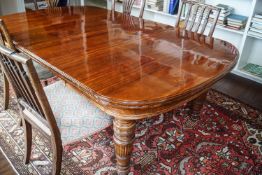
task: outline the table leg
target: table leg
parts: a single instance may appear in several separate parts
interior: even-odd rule
[[[115,151],[117,163],[117,168],[118,174],[123,175],[125,175],[129,173],[130,163],[131,153],[132,155],[133,144],[135,137],[135,132],[136,122],[134,121],[124,120],[114,119],[113,127],[114,129],[114,137]]]
[[[200,96],[188,103],[188,105],[191,110],[191,116],[193,120],[198,120],[200,116],[201,110],[206,99],[207,93],[207,92],[204,93],[200,95]]]

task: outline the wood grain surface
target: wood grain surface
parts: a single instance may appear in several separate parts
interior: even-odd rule
[[[238,51],[234,46],[227,42],[193,34],[180,36],[174,27],[144,20],[141,26],[141,19],[124,15],[116,12],[113,19],[109,10],[94,7],[68,7],[64,8],[57,8],[17,14],[1,17],[6,23],[10,33],[18,48],[74,86],[106,112],[119,118],[132,119],[142,118],[164,110],[161,106],[175,107],[170,103],[177,104],[187,100],[193,95],[201,94],[202,90],[210,86],[233,68],[238,58]],[[151,112],[146,111],[149,107]]]

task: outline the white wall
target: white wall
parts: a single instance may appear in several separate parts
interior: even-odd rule
[[[0,11],[1,15],[6,15],[19,12],[23,12],[25,11],[24,0],[0,0]]]

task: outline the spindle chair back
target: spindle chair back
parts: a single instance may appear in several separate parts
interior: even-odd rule
[[[25,163],[29,162],[31,150],[32,139],[32,135],[31,126],[32,125],[39,129],[43,133],[51,138],[54,157],[53,158],[53,172],[59,172],[61,167],[62,166],[56,166],[57,164],[61,164],[62,158],[62,144],[60,132],[58,127],[53,113],[43,88],[39,79],[35,68],[31,59],[16,51],[13,46],[4,22],[0,20],[1,37],[0,38],[0,54],[1,52],[0,61],[1,67],[3,68],[4,72],[12,86],[16,95],[22,116],[23,125],[25,132],[26,144],[31,146],[26,146]]]
[[[134,5],[135,0],[124,0],[122,1],[123,5],[123,13],[130,15],[133,7]],[[141,3],[140,11],[139,16],[139,18],[143,18],[144,11],[146,2],[146,0],[142,0]],[[116,1],[117,0],[112,0],[112,8],[111,6],[112,11],[115,11]]]
[[[210,23],[210,27],[209,31],[207,35],[209,36],[213,36],[214,31],[220,14],[220,8],[205,4],[201,4],[195,1],[181,0],[180,3],[179,7],[177,20],[175,26],[175,27],[179,27],[191,32],[196,32],[200,34],[204,34],[205,32],[209,27],[208,23]],[[184,15],[181,13],[185,12],[185,14]]]

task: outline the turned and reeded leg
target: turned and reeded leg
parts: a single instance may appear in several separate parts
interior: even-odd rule
[[[114,137],[115,151],[117,163],[117,168],[118,174],[124,175],[129,173],[130,163],[131,153],[132,155],[133,144],[135,137],[135,130],[136,122],[134,121],[130,121],[124,120],[114,119],[114,125],[113,123],[114,133]]]
[[[5,74],[3,74],[4,82],[4,110],[7,110],[9,103],[9,83]]]
[[[191,111],[191,116],[193,120],[195,120],[199,119],[201,110],[206,99],[207,93],[207,92],[200,95],[200,96],[188,103],[188,105]]]
[[[25,140],[25,152],[24,163],[27,164],[29,163],[31,155],[32,143],[32,128],[31,124],[24,119],[22,119],[23,123],[24,130]]]

